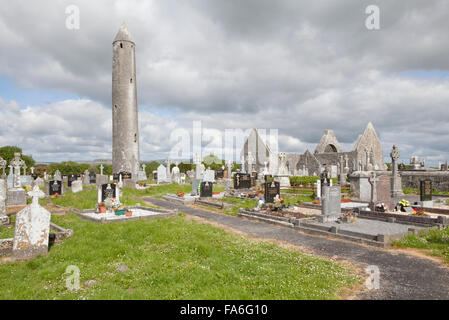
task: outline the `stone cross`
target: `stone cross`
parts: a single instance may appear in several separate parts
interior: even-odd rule
[[[246,173],[247,170],[246,169],[245,157],[243,155],[241,158],[241,171],[242,173]]]
[[[368,179],[369,184],[370,182],[371,188],[371,203],[370,203],[372,212],[373,211],[375,211],[375,207],[377,200],[377,194],[376,185],[379,180],[379,178],[377,178],[375,173],[373,171]]]
[[[45,193],[42,191],[40,189],[38,185],[35,185],[32,191],[31,191],[27,194],[32,197],[32,205],[34,206],[38,205],[38,200],[45,197]]]
[[[230,179],[231,179],[232,174],[233,162],[234,161],[229,161],[226,163],[227,167],[227,178]]]
[[[391,186],[391,194],[393,199],[400,197],[403,193],[401,189],[402,189],[399,182],[398,165],[398,160],[400,156],[397,145],[394,145],[390,154],[390,156],[392,160],[391,169],[392,173]]]
[[[26,166],[24,161],[20,158],[21,154],[20,153],[16,153],[14,154],[14,158],[10,163],[10,165],[14,167],[14,183],[13,187],[16,188],[20,188],[21,185],[20,180],[20,168],[23,166],[26,171]]]
[[[145,164],[142,164],[143,171],[145,172],[146,166]]]
[[[103,174],[104,167],[102,163],[100,166],[100,175],[104,175]]]
[[[31,170],[31,174],[35,174],[34,173],[35,168],[33,167],[31,167],[30,170]]]
[[[6,159],[5,161],[1,156],[0,159],[0,167],[2,170],[2,178],[4,178],[6,176],[5,171],[7,163]]]

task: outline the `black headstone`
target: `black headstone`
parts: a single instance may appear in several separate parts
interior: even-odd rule
[[[273,181],[271,182],[267,182],[264,184],[265,190],[264,196],[265,198],[265,202],[268,203],[274,203],[274,199],[278,194],[280,198],[280,183],[278,182]]]
[[[240,173],[236,173],[234,176],[234,189],[247,189],[251,188],[251,176],[248,174]]]
[[[72,182],[77,180],[79,177],[79,175],[69,175],[68,178],[68,187],[71,187]]]
[[[428,179],[420,181],[420,201],[431,201],[432,199],[432,180]]]
[[[90,173],[89,176],[89,182],[92,184],[96,184],[96,174],[94,173]]]
[[[157,172],[153,172],[153,180],[157,180]]]
[[[50,181],[49,184],[49,194],[50,196],[55,195],[55,194],[62,195],[62,181]]]
[[[122,180],[132,179],[132,174],[128,172],[121,172],[117,174],[114,174],[113,179],[119,181],[120,179],[120,175],[122,176]]]
[[[102,187],[102,194],[101,192],[102,198],[102,202],[103,202],[108,198],[116,198],[117,187],[116,184],[103,184]]]
[[[224,170],[218,170],[216,171],[215,172],[215,178],[218,179],[223,179],[224,177]]]
[[[31,175],[32,179],[35,180],[39,177],[38,174],[35,173]]]
[[[201,198],[212,197],[213,193],[213,183],[211,182],[203,182],[201,183],[200,196]]]

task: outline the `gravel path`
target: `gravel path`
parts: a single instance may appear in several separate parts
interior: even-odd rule
[[[378,266],[380,273],[380,289],[363,292],[355,298],[360,299],[449,299],[449,269],[441,264],[433,260],[399,252],[395,252],[391,249],[384,249],[360,245],[355,243],[336,240],[304,234],[293,229],[234,217],[173,203],[163,200],[145,196],[144,200],[164,208],[177,209],[186,214],[196,216],[221,225],[232,228],[256,238],[273,239],[304,248],[320,256],[331,258],[335,257],[352,262],[362,267],[373,265]]]

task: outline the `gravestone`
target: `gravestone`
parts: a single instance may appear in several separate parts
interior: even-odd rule
[[[62,181],[62,179],[61,172],[58,170],[57,169],[54,175],[54,180],[57,181]]]
[[[322,185],[322,214],[317,216],[318,220],[323,223],[328,222],[336,221],[340,217],[341,213],[341,190],[340,186],[332,186]]]
[[[96,183],[97,188],[100,188],[103,184],[107,184],[108,182],[108,176],[100,174],[97,174],[96,177],[95,181],[96,179],[95,185]]]
[[[69,187],[71,187],[72,183],[73,183],[75,180],[76,182],[79,177],[79,175],[77,175],[71,174],[73,175],[69,175],[67,179],[68,188]]]
[[[392,207],[391,190],[391,180],[390,176],[386,175],[380,175],[376,184],[377,203],[384,203],[387,207],[389,209],[393,208]]]
[[[89,183],[92,184],[96,184],[96,176],[98,176],[94,173],[90,173],[89,176]]]
[[[10,166],[10,170],[8,175],[7,178],[7,185],[8,189],[11,188],[13,188],[14,182],[14,177],[13,173],[12,166]]]
[[[31,204],[19,212],[16,217],[15,230],[13,245],[12,257],[14,261],[19,261],[28,260],[40,255],[46,255],[48,252],[48,247],[50,231],[50,227],[51,213],[39,205],[38,198],[43,198],[45,195],[36,185],[30,195],[33,199]]]
[[[78,193],[82,191],[83,189],[83,182],[79,180],[78,180],[71,182],[71,188],[73,193]]]
[[[264,194],[265,202],[268,203],[274,203],[274,200],[276,196],[279,196],[280,198],[280,183],[275,181],[271,181],[273,182],[269,182],[265,183],[265,190]]]
[[[204,178],[203,180],[207,182],[215,182],[215,171],[213,170],[207,169],[209,170],[206,170],[204,174]]]
[[[153,180],[157,181],[158,180],[157,171],[153,171],[152,175],[153,179]]]
[[[41,188],[42,187],[46,186],[45,185],[45,181],[42,178],[38,177],[34,182],[34,184]]]
[[[128,172],[120,172],[118,173],[113,175],[113,180],[120,181],[120,179],[123,181],[128,179],[132,179],[132,173]],[[121,175],[121,179],[120,177]]]
[[[87,169],[84,173],[83,180],[83,184],[87,186],[90,185],[90,175],[88,170]]]
[[[0,179],[0,226],[9,224],[10,221],[8,216],[6,214],[6,207],[7,187],[7,183],[5,179]]]
[[[251,188],[251,178],[250,174],[242,173],[236,173],[234,176],[234,189],[238,190],[239,189],[247,189]]]
[[[201,183],[200,196],[202,198],[212,197],[213,195],[213,182],[206,181]]]
[[[431,179],[428,179],[420,181],[420,201],[432,201],[432,181]]]
[[[27,175],[28,176],[20,176],[20,182],[21,186],[31,186],[32,184],[32,177]]]
[[[158,168],[157,171],[157,183],[159,184],[167,182],[167,170],[165,166],[161,164]]]
[[[225,171],[223,170],[217,170],[215,173],[215,178],[218,179],[223,179],[224,177],[224,175]]]
[[[56,195],[62,195],[63,193],[63,185],[62,181],[53,180],[53,181],[48,182],[47,191],[48,189],[47,193],[49,196]]]
[[[117,185],[115,184],[103,184],[101,188],[101,202],[103,202],[107,199],[110,198],[112,199],[117,197]]]
[[[200,194],[198,190],[201,186],[201,184],[202,180],[194,178],[195,179],[191,179],[192,190],[191,191],[191,196],[199,196]]]

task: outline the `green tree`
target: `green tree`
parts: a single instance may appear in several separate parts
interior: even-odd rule
[[[22,154],[20,159],[24,160],[28,169],[33,166],[34,166],[35,162],[35,160],[31,157],[33,156],[23,155],[22,153],[22,149],[16,146],[5,146],[1,148],[0,149],[0,157],[1,157],[8,162],[8,166],[10,161],[14,158],[14,153],[18,153]],[[9,168],[7,168],[7,173],[9,173]]]

